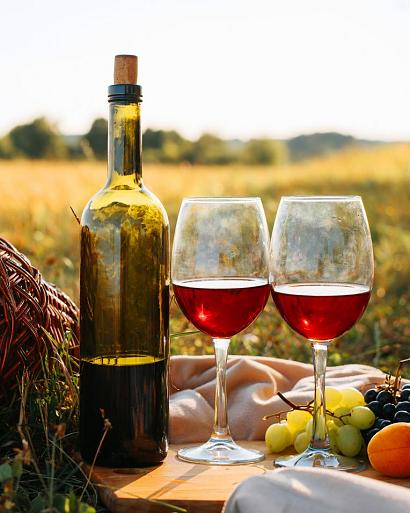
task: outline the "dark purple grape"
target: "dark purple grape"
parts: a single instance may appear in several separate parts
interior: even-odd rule
[[[393,422],[405,422],[410,423],[410,413],[406,411],[397,411],[394,417]]]
[[[375,428],[371,428],[373,429],[367,430],[367,432],[363,434],[363,436],[366,446],[369,443],[373,436],[379,432],[379,429]]]
[[[410,383],[408,383],[404,384],[401,388],[402,390],[406,390],[410,389]]]
[[[410,413],[410,401],[403,401],[396,404],[396,412],[401,411],[405,411]]]
[[[381,390],[377,395],[377,396],[376,400],[383,404],[391,403],[393,400],[392,394],[386,390]]]
[[[367,406],[375,415],[377,417],[381,417],[382,415],[382,404],[378,401],[371,401]]]
[[[384,405],[383,404],[382,413],[382,418],[390,420],[392,420],[396,412],[396,406],[392,403],[388,403]]]
[[[402,389],[400,396],[400,401],[409,401],[410,397],[410,388],[408,388],[403,390]]]
[[[375,428],[380,430],[387,426],[391,424],[391,421],[386,419],[380,418],[378,418],[375,422],[373,426]]]
[[[380,392],[376,389],[369,389],[364,395],[364,399],[367,404],[371,402],[376,400],[377,394]]]

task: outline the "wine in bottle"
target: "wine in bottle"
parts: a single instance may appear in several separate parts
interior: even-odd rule
[[[166,212],[161,203],[143,184],[141,166],[140,104],[142,100],[141,86],[137,85],[137,56],[121,55],[115,57],[114,85],[109,86],[108,180],[104,187],[92,197],[83,212],[81,222],[81,270],[80,419],[80,450],[85,461],[92,462],[104,435],[97,459],[99,465],[125,467],[155,464],[163,460],[167,452],[169,324],[169,225]]]

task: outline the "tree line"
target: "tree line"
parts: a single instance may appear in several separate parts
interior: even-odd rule
[[[253,165],[273,165],[285,162],[288,158],[286,142],[266,138],[252,139],[245,142],[236,140],[230,141],[222,139],[213,134],[207,133],[202,135],[194,141],[185,138],[174,130],[159,130],[147,129],[143,134],[143,158],[145,162],[158,163],[184,163],[210,165],[221,165],[237,163]],[[65,136],[58,131],[57,127],[43,117],[34,120],[27,124],[17,126],[0,139],[0,159],[24,158],[37,159],[90,159],[105,160],[107,156],[107,143],[108,127],[107,120],[102,118],[96,119],[92,124],[88,132],[82,136]]]

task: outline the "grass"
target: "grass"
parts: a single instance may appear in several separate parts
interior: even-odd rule
[[[277,205],[282,195],[297,194],[358,194],[362,196],[368,215],[374,244],[376,275],[372,300],[362,320],[347,334],[334,344],[330,356],[330,364],[357,363],[375,364],[386,371],[395,368],[397,361],[410,353],[409,293],[410,269],[408,262],[410,251],[410,201],[410,144],[402,144],[369,149],[353,149],[320,159],[270,168],[236,166],[228,167],[150,166],[144,167],[144,178],[146,185],[159,196],[168,212],[173,230],[181,200],[184,196],[207,195],[260,196],[264,205],[269,227],[272,228]],[[79,291],[79,228],[68,207],[72,206],[79,215],[87,200],[104,184],[106,172],[105,164],[93,162],[64,162],[2,161],[0,165],[0,235],[6,238],[27,254],[48,280],[54,282],[78,301]],[[232,339],[232,352],[239,354],[254,354],[308,361],[311,355],[307,344],[284,325],[270,301],[260,318],[248,330]],[[174,353],[202,354],[212,352],[206,336],[195,334],[189,337],[174,338],[171,346]],[[173,333],[192,329],[173,303],[171,327]]]
[[[96,513],[96,509],[88,503],[97,504],[97,494],[95,488],[90,485],[82,468],[74,459],[78,427],[78,361],[69,354],[69,337],[60,345],[54,342],[43,358],[39,372],[22,372],[19,390],[10,393],[6,403],[4,397],[0,397],[0,464],[0,511],[14,513],[20,512],[37,513]]]

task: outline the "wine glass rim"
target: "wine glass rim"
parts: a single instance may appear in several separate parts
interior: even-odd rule
[[[282,196],[281,199],[283,201],[310,201],[314,202],[329,201],[349,201],[362,200],[361,195],[327,195],[319,196],[311,195],[313,196],[296,195],[291,196]]]
[[[231,196],[223,197],[224,196],[216,197],[211,197],[213,196],[207,197],[200,196],[196,197],[187,197],[183,198],[183,202],[200,202],[205,203],[238,202],[248,202],[261,201],[261,197],[229,197]]]

